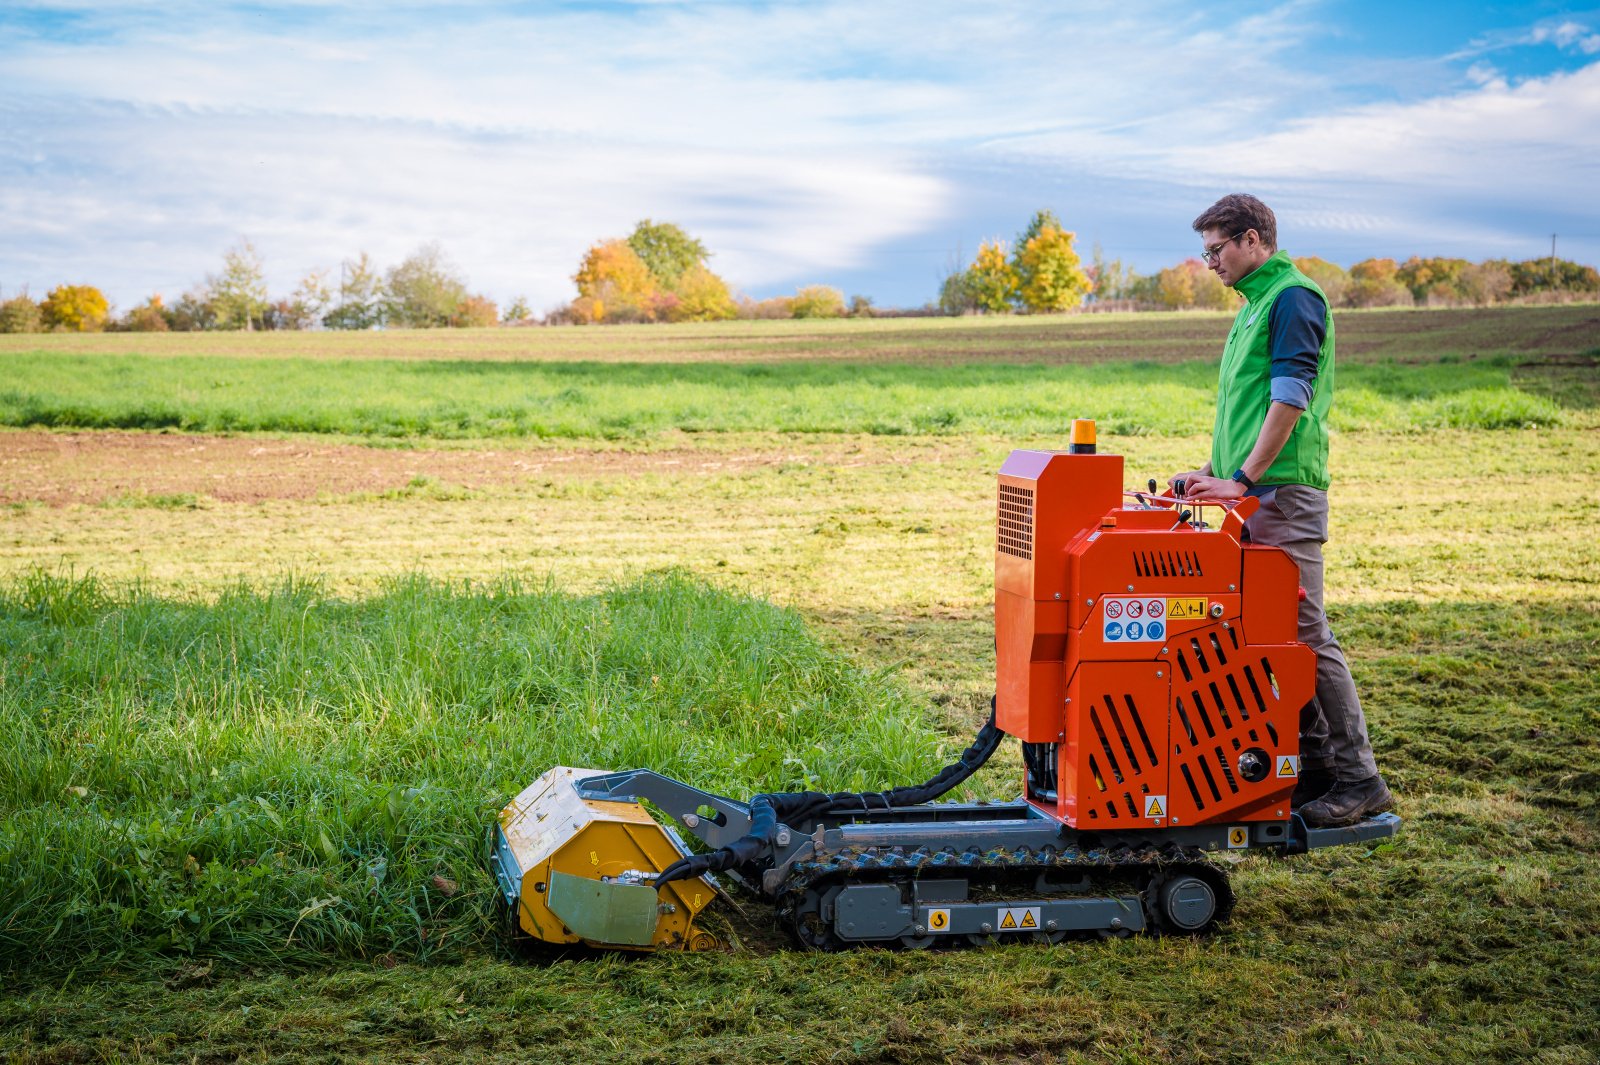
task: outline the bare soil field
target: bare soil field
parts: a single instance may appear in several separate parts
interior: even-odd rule
[[[429,487],[472,491],[539,480],[549,475],[584,476],[660,473],[730,472],[791,462],[821,462],[848,466],[846,453],[859,447],[785,448],[780,443],[729,450],[689,444],[640,449],[517,447],[504,448],[388,449],[309,438],[279,439],[190,434],[0,430],[0,504],[37,503],[52,507],[119,503],[171,509],[202,502],[243,503],[389,493]],[[906,462],[907,458],[885,455],[881,461]]]
[[[1150,312],[1033,317],[1019,316],[858,320],[765,321],[628,326],[338,332],[0,335],[0,353],[46,351],[74,354],[362,359],[586,362],[747,363],[832,360],[942,365],[980,360],[1052,364],[1128,359],[1162,362],[1215,358],[1232,316],[1227,312]],[[1344,311],[1337,315],[1339,354],[1343,360],[1429,361],[1445,354],[1467,358],[1500,354],[1562,359],[1600,347],[1600,305],[1571,305]]]

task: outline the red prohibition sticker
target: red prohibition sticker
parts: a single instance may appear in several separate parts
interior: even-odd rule
[[[1107,597],[1103,602],[1102,639],[1111,644],[1156,642],[1164,639],[1167,633],[1164,619],[1168,612],[1164,598],[1148,597]]]

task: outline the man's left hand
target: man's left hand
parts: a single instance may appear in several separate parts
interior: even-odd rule
[[[1209,476],[1191,476],[1186,483],[1185,498],[1228,499],[1242,498],[1246,493],[1245,487],[1238,482],[1228,479]]]

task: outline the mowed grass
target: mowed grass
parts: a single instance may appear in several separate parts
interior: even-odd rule
[[[1095,417],[1109,433],[1187,435],[1209,429],[1215,396],[1215,364],[1199,362],[1040,366],[993,364],[942,366],[808,362],[736,365],[318,360],[60,355],[51,353],[0,356],[0,425],[63,428],[176,429],[199,432],[265,431],[408,438],[627,439],[682,432],[862,433],[875,435],[1036,434],[1057,430],[1071,417]],[[1442,427],[1489,429],[1560,424],[1572,417],[1555,400],[1516,383],[1508,357],[1482,362],[1414,366],[1358,364],[1340,367],[1333,427],[1342,430],[1414,430]]]
[[[1059,441],[959,431],[908,436],[717,433],[519,448],[538,473],[497,487],[175,507],[21,503],[0,513],[5,639],[4,698],[26,687],[15,763],[35,775],[26,816],[101,833],[35,856],[47,884],[109,885],[118,907],[147,880],[181,903],[257,866],[178,848],[235,831],[271,845],[259,905],[270,933],[225,923],[202,941],[185,915],[141,908],[133,929],[84,923],[86,911],[41,898],[12,927],[56,939],[35,971],[0,976],[0,1051],[19,1060],[582,1060],[773,1062],[1591,1061],[1600,1026],[1600,710],[1600,554],[1593,537],[1594,383],[1572,368],[1517,364],[1510,383],[1560,409],[1556,427],[1342,432],[1335,436],[1331,611],[1364,696],[1380,765],[1399,794],[1406,829],[1392,844],[1236,865],[1237,915],[1216,937],[930,953],[799,954],[752,942],[715,956],[499,958],[489,946],[477,837],[496,804],[554,761],[635,751],[697,783],[763,786],[811,774],[824,787],[904,782],[972,735],[992,689],[992,475],[1009,447]],[[531,663],[549,656],[577,692],[607,691],[607,720],[638,723],[638,740],[585,733],[587,696],[551,704],[552,735],[525,736]],[[786,677],[802,690],[861,694],[806,704],[820,723],[839,706],[886,706],[903,737],[822,732],[763,718],[792,700],[753,676]],[[1205,437],[1109,433],[1102,423],[1101,450],[1126,454],[1129,484],[1199,461]],[[649,623],[674,590],[721,622],[660,645]],[[978,794],[1013,795],[1020,767],[1012,744],[974,782]],[[680,736],[703,688],[728,712]],[[464,740],[484,733],[542,763],[527,766]],[[740,467],[718,461],[755,447],[783,460]],[[658,458],[665,446],[679,459],[632,470],[618,453]],[[727,662],[677,660],[710,646],[736,649]],[[625,576],[661,566],[689,567],[701,576]],[[97,582],[66,577],[65,565],[105,573]],[[106,872],[103,853],[144,875]],[[146,857],[123,849],[124,835],[146,840]],[[760,924],[749,905],[734,930]],[[444,897],[436,872],[462,889]]]

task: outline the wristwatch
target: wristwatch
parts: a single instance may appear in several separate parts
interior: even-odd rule
[[[1247,491],[1251,490],[1256,487],[1256,483],[1247,476],[1241,466],[1232,475],[1230,479],[1243,485]]]

